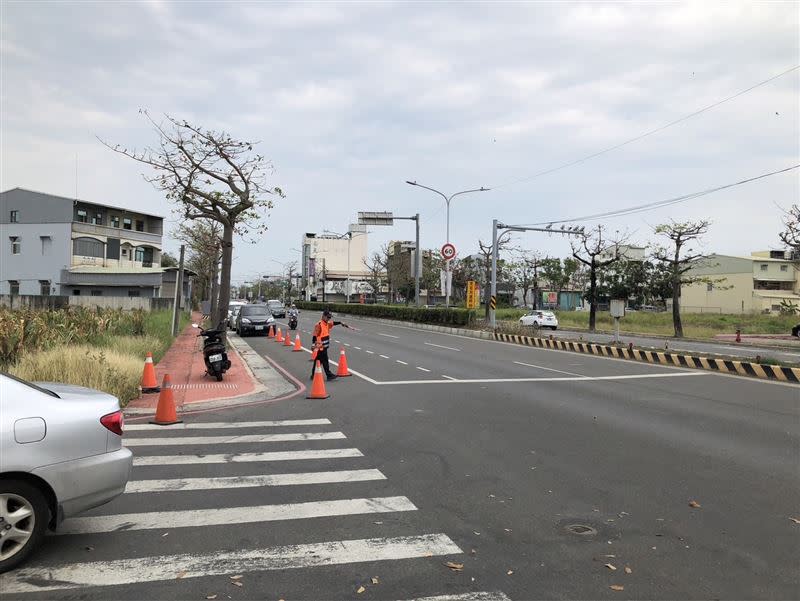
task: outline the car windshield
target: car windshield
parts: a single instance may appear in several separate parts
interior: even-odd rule
[[[266,306],[260,305],[262,306],[250,306],[242,307],[240,311],[242,316],[268,316],[270,315],[269,311]]]
[[[268,306],[271,308],[282,308],[283,306],[284,305],[280,302],[276,301],[272,301],[268,303]]]

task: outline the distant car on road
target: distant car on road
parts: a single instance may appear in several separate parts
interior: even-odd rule
[[[800,323],[792,328],[792,336],[799,337],[800,337]]]
[[[267,305],[272,315],[277,318],[286,318],[286,309],[284,305],[281,301],[277,300],[268,300]]]
[[[50,383],[33,384],[5,373],[0,373],[0,573],[8,571],[26,560],[42,542],[47,529],[56,529],[61,520],[106,503],[123,493],[130,477],[132,462],[132,451],[122,446],[124,420],[117,397],[100,391],[66,384]]]
[[[519,318],[520,325],[524,326],[548,328],[555,330],[558,328],[558,321],[555,314],[549,311],[533,311]]]
[[[276,322],[267,305],[259,304],[246,305],[241,307],[238,314],[236,324],[236,331],[238,335],[243,336],[249,334],[267,334],[269,326]]]
[[[234,330],[236,329],[236,325],[238,314],[241,309],[242,305],[235,305],[229,309],[228,326],[229,329]]]

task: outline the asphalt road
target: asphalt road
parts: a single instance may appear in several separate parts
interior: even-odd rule
[[[333,329],[333,356],[344,347],[353,376],[328,383],[329,400],[306,400],[302,394],[290,400],[186,416],[189,429],[128,429],[126,439],[137,459],[128,494],[80,519],[65,522],[66,533],[52,537],[30,566],[0,578],[2,598],[79,599],[227,599],[441,599],[473,601],[541,599],[797,599],[800,595],[800,526],[789,518],[800,518],[800,387],[452,336],[344,317],[359,330]],[[307,353],[294,353],[266,338],[247,338],[248,344],[307,385],[311,364]],[[312,319],[303,315],[300,335],[307,346]],[[302,424],[275,420],[317,420]],[[574,524],[586,534],[567,531]]]

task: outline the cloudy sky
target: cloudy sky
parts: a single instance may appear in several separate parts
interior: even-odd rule
[[[435,194],[404,184],[408,178],[449,193],[485,185],[493,191],[456,198],[451,208],[451,238],[462,256],[475,251],[478,239],[490,237],[492,217],[511,223],[555,221],[691,193],[800,163],[800,71],[795,71],[701,115],[590,161],[539,177],[534,174],[602,150],[688,114],[800,64],[800,5],[796,2],[597,3],[177,2],[14,2],[2,0],[2,190],[18,186],[73,197],[77,183],[80,198],[145,209],[174,219],[168,202],[142,179],[142,167],[100,146],[95,136],[134,147],[154,142],[155,136],[137,110],[165,113],[260,142],[259,150],[275,164],[272,182],[288,195],[270,211],[268,232],[258,244],[237,243],[234,278],[240,280],[280,270],[278,263],[296,258],[302,231],[345,230],[359,210],[393,210],[397,214],[422,213],[423,246],[439,247],[445,240],[445,203]],[[606,221],[611,230],[629,231],[641,243],[651,242],[650,227],[665,220],[709,218],[714,222],[704,248],[733,255],[776,246],[781,210],[800,197],[798,170],[664,209]],[[562,256],[570,250],[566,240],[528,233],[517,239],[520,246]],[[413,222],[400,222],[369,235],[373,250],[388,239],[413,239]]]

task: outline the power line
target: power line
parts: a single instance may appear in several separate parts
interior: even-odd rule
[[[799,69],[800,65],[795,65],[787,70],[738,92],[733,95],[702,108],[668,123],[605,149],[575,160],[536,173],[530,176],[522,178],[514,178],[504,183],[489,187],[494,190],[516,183],[528,181],[587,161],[610,152],[657,133],[721,105]]]
[[[557,223],[570,223],[580,221],[587,221],[610,217],[622,216],[651,210],[675,204],[734,187],[793,170],[799,168],[800,164],[796,164],[789,167],[756,176],[732,183],[672,198],[612,211],[574,218],[553,220],[528,224],[518,224],[522,226],[536,226]]]

